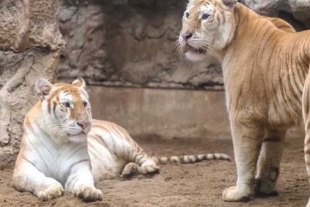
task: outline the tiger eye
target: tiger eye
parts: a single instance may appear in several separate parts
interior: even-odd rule
[[[63,104],[66,108],[70,108],[70,103],[68,102],[64,102]]]
[[[203,14],[202,19],[204,20],[208,19],[210,15],[208,14]]]

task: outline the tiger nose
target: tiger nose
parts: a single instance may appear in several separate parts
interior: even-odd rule
[[[186,40],[190,39],[193,35],[193,33],[187,32],[182,35],[182,36],[184,40]]]
[[[88,126],[88,123],[86,122],[77,122],[77,126],[78,125],[84,129]]]

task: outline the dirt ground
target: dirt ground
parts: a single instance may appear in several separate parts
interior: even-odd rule
[[[222,201],[221,196],[223,189],[234,184],[236,179],[234,162],[220,161],[205,161],[197,164],[179,165],[172,164],[161,166],[160,174],[150,178],[139,176],[130,180],[123,180],[119,179],[102,181],[97,186],[104,192],[103,201],[91,203],[84,203],[79,199],[67,194],[63,197],[47,202],[42,202],[29,193],[20,193],[16,191],[11,187],[10,183],[12,171],[12,167],[0,171],[0,207],[13,206],[61,206],[65,207],[74,206],[105,207],[181,207],[223,207],[230,206],[234,207],[253,206],[283,206],[288,207],[292,206],[296,207],[305,206],[309,196],[309,186],[307,179],[303,157],[303,138],[288,138],[286,142],[284,156],[282,162],[282,171],[279,180],[279,189],[280,195],[276,197],[261,198],[257,198],[245,203],[227,203]],[[210,140],[206,139],[202,140],[198,139],[193,140],[175,139],[171,140],[149,139],[137,139],[138,143],[144,148],[149,155],[168,155],[194,153],[222,152],[231,155],[233,154],[232,142],[228,140]]]

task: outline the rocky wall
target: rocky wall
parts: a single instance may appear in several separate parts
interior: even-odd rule
[[[211,59],[203,63],[193,65],[184,59],[176,50],[176,42],[181,26],[180,22],[186,3],[185,1],[175,0],[161,1],[157,0],[146,0],[112,1],[102,0],[100,1],[81,1],[73,3],[70,1],[65,1],[60,12],[60,29],[67,43],[67,47],[61,58],[59,69],[59,79],[72,78],[79,76],[86,78],[89,83],[116,86],[135,86],[169,88],[190,88],[203,89],[208,88],[217,89],[221,89],[223,84],[220,66]]]
[[[284,19],[293,25],[297,31],[305,30],[310,28],[310,0],[240,0],[240,2],[244,4],[256,12],[262,15],[279,17]]]
[[[67,47],[61,58],[59,69],[59,79],[71,79],[81,76],[87,79],[87,83],[112,86],[133,86],[163,88],[200,89],[223,89],[221,66],[211,59],[199,64],[193,64],[187,61],[176,51],[176,42],[181,26],[181,18],[187,2],[178,0],[95,0],[89,1],[83,0],[77,1],[65,0],[61,8],[59,17],[60,29],[67,43]],[[310,8],[309,1],[299,0],[239,0],[244,4],[258,13],[269,16],[277,16],[291,23],[298,31],[309,28]]]
[[[38,77],[43,77],[52,81],[56,80],[60,52],[63,48],[65,44],[58,28],[58,14],[61,3],[59,0],[2,0],[0,3],[0,167],[14,160],[14,157],[19,150],[22,133],[22,126],[25,115],[34,103],[38,100],[34,88],[34,84]]]

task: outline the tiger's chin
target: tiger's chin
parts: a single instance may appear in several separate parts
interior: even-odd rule
[[[201,48],[195,48],[191,46],[188,43],[185,47],[185,54],[186,58],[193,62],[202,61],[206,58],[207,51],[205,49]]]
[[[191,61],[195,62],[202,61],[206,58],[206,53],[198,53],[193,51],[189,51],[185,53],[186,58],[190,60]]]
[[[78,133],[80,134],[73,135],[69,135],[68,138],[71,142],[79,143],[84,142],[88,141],[87,140],[87,134],[82,131],[83,132]]]

